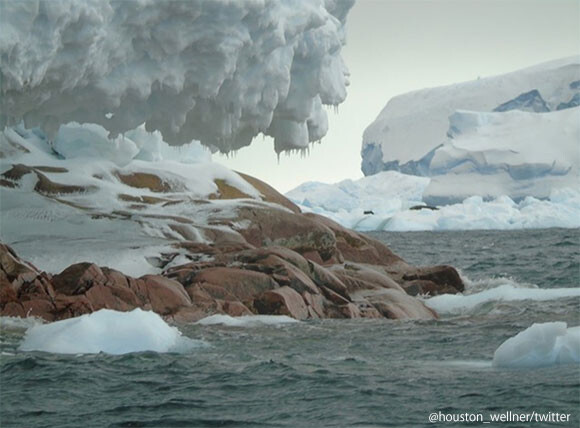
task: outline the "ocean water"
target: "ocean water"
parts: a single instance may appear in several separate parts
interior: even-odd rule
[[[484,292],[487,297],[465,305],[441,304],[448,309],[438,321],[328,320],[293,323],[251,323],[245,326],[203,325],[178,325],[185,336],[207,343],[184,353],[82,354],[67,355],[19,351],[27,323],[4,320],[0,336],[0,427],[18,427],[372,427],[481,426],[493,416],[510,413],[568,414],[568,422],[490,423],[483,426],[580,426],[580,368],[578,364],[527,369],[501,369],[492,367],[493,354],[501,343],[537,322],[564,321],[570,326],[580,325],[580,297],[573,292],[580,287],[580,230],[551,229],[502,232],[486,231],[450,232],[372,233],[413,264],[450,264],[459,268],[468,285],[467,298]],[[437,417],[481,416],[482,421],[470,424],[445,422],[430,423],[429,418],[434,412]],[[565,290],[560,298],[545,298],[541,290]],[[511,286],[510,300],[499,300],[501,287]]]

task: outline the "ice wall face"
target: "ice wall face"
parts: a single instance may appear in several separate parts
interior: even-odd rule
[[[0,62],[1,98],[0,127],[24,121],[27,128],[38,126],[53,137],[61,124],[72,122],[100,124],[114,136],[144,124],[148,131],[159,130],[170,144],[185,144],[194,139],[225,152],[248,145],[257,133],[274,136],[276,151],[306,147],[310,141],[319,140],[327,132],[327,120],[323,105],[337,105],[345,99],[348,73],[340,55],[345,39],[344,28],[346,16],[354,0],[200,0],[161,2],[152,0],[82,0],[22,1],[0,0]]]
[[[390,100],[378,117],[364,132],[362,151],[362,170],[365,175],[372,175],[384,170],[395,170],[410,174],[425,175],[432,175],[429,166],[430,158],[435,150],[454,134],[453,123],[449,123],[449,117],[458,110],[467,110],[477,112],[508,112],[514,110],[547,114],[555,111],[577,106],[580,99],[580,57],[572,57],[543,64],[506,74],[443,87],[425,89],[398,96]],[[548,144],[544,141],[538,144]]]

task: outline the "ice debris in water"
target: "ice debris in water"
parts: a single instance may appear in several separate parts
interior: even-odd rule
[[[501,344],[494,354],[493,367],[518,368],[531,368],[544,367],[567,364],[580,363],[580,326],[567,328],[566,322],[550,322],[546,323],[537,323]]]
[[[36,325],[27,330],[23,343],[19,346],[19,351],[40,351],[64,354],[91,354],[103,352],[109,354],[122,354],[147,351],[162,352],[186,352],[198,347],[206,346],[205,342],[184,337],[178,329],[169,325],[156,313],[142,310],[137,308],[130,312],[122,312],[105,309],[92,313],[69,319],[41,325]]]
[[[222,325],[234,327],[252,327],[264,325],[278,325],[294,323],[298,323],[299,321],[290,317],[282,315],[259,315],[249,316],[233,317],[226,315],[214,315],[204,318],[197,322],[197,324],[209,326],[210,325]]]

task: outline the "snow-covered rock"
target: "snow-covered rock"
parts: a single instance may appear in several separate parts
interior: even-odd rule
[[[326,134],[328,125],[323,105],[337,105],[345,99],[348,73],[341,57],[346,16],[354,0],[299,0],[288,2],[273,0],[202,1],[70,0],[38,0],[22,1],[0,0],[0,72],[2,105],[0,128],[24,121],[27,128],[41,127],[52,140],[61,125],[71,122],[99,124],[110,132],[113,138],[144,123],[148,131],[159,130],[170,144],[185,144],[194,139],[225,152],[245,146],[259,133],[274,136],[276,151],[306,147],[309,142],[319,140]]]
[[[365,175],[375,174],[384,170],[398,170],[409,174],[429,175],[428,167],[429,155],[432,151],[445,142],[448,131],[453,132],[453,123],[450,129],[449,117],[458,110],[466,110],[478,112],[502,112],[516,109],[531,112],[546,112],[574,106],[580,90],[580,57],[571,57],[542,64],[510,73],[446,86],[419,90],[392,98],[376,119],[364,132],[362,151],[362,170]],[[549,144],[541,139],[534,139],[529,145],[539,144],[544,145]],[[558,144],[556,134],[549,143]]]

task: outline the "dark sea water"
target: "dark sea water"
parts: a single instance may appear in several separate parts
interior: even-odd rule
[[[567,297],[546,301],[519,299],[507,301],[490,300],[457,312],[443,314],[439,321],[330,320],[273,326],[243,327],[180,325],[180,330],[187,336],[210,344],[186,353],[142,353],[119,355],[66,355],[18,351],[25,328],[5,321],[1,332],[0,427],[383,427],[470,426],[531,427],[580,425],[580,365],[572,365],[525,369],[499,369],[491,366],[494,352],[501,343],[535,323],[564,320],[570,326],[580,325],[580,297]],[[580,231],[552,229],[508,232],[481,231],[449,232],[376,233],[372,234],[414,264],[452,264],[460,269],[468,284],[467,294],[490,293],[505,284],[521,289],[521,297],[536,286],[545,289],[567,289],[580,287]],[[429,414],[481,414],[484,421],[490,421],[490,414],[513,413],[569,413],[569,422],[490,423],[429,423]]]

